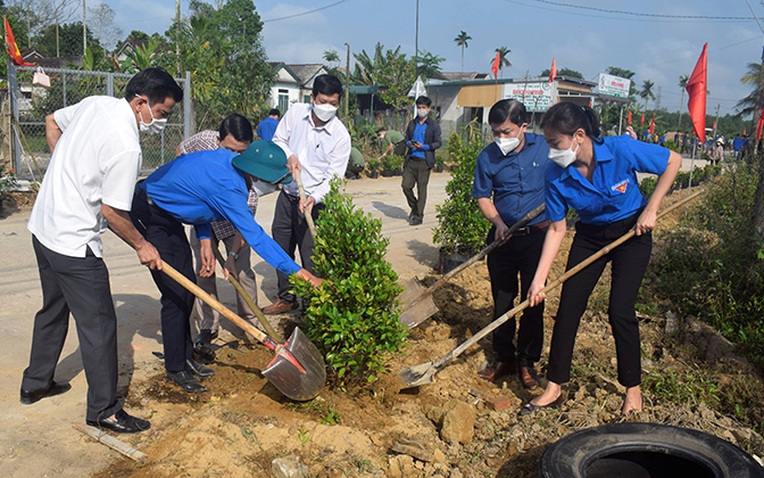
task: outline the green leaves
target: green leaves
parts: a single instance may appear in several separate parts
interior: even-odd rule
[[[326,206],[317,220],[317,236],[313,259],[317,275],[327,279],[319,288],[313,288],[305,281],[293,277],[292,282],[298,295],[304,298],[308,304],[304,321],[305,333],[324,354],[331,380],[340,386],[368,381],[384,368],[384,362],[387,354],[396,352],[404,343],[408,329],[399,323],[396,299],[401,290],[397,282],[397,275],[385,258],[389,240],[381,235],[381,221],[355,208],[349,195],[341,193],[342,181],[336,178],[332,183],[331,190],[324,200]]]

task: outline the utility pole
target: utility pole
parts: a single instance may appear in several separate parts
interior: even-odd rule
[[[346,63],[345,88],[344,115],[346,121],[349,121],[349,95],[350,67],[350,45],[347,41],[345,44],[346,48],[347,46]]]
[[[82,0],[82,9],[83,37],[83,58],[84,58],[87,46],[87,38],[86,33],[87,29],[86,24],[86,0]]]
[[[416,15],[415,36],[415,56],[418,57],[418,51],[419,53],[418,47],[419,25],[419,0],[417,0],[416,3]]]
[[[56,57],[60,59],[60,48],[59,29],[59,23],[57,19],[55,24],[56,28]]]
[[[716,118],[714,123],[713,136],[715,139],[716,137],[717,129],[719,116],[720,108],[720,104],[717,104],[716,111]]]
[[[177,76],[180,77],[182,73],[182,66],[180,46],[178,31],[179,31],[181,18],[181,5],[180,0],[176,0],[176,13],[175,20],[176,24],[175,27],[176,37],[175,41],[176,45],[176,54]]]

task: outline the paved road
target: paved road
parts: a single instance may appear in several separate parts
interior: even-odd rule
[[[55,380],[72,382],[72,390],[61,396],[43,400],[31,406],[19,404],[19,389],[22,371],[27,366],[33,317],[42,301],[36,265],[26,224],[30,213],[27,209],[0,220],[0,232],[3,248],[0,264],[5,272],[0,279],[0,292],[4,306],[0,310],[0,473],[6,477],[32,478],[37,476],[82,477],[102,468],[117,456],[105,447],[83,438],[71,427],[71,423],[84,421],[86,385],[73,321],[57,371]],[[105,258],[109,268],[119,322],[120,387],[127,387],[131,380],[140,380],[158,371],[161,365],[151,352],[161,351],[158,293],[147,270],[139,264],[133,251],[108,231],[104,236]],[[430,197],[423,225],[410,227],[407,222],[408,209],[400,188],[400,178],[366,179],[348,182],[347,189],[357,206],[383,221],[383,234],[391,238],[388,257],[403,281],[415,275],[423,276],[437,263],[438,253],[432,242],[432,229],[436,224],[435,205],[443,200],[448,174],[433,174],[429,188]],[[260,287],[259,304],[268,305],[274,297],[276,288],[275,271],[253,254],[254,267]],[[268,230],[271,223],[276,193],[261,199],[256,219]],[[218,278],[222,301],[233,308],[233,289]]]

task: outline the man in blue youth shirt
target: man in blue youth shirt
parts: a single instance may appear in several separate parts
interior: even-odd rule
[[[489,121],[495,140],[480,153],[477,159],[472,195],[477,199],[480,210],[493,225],[487,239],[488,244],[504,236],[510,226],[544,203],[545,195],[544,172],[548,164],[549,147],[542,136],[527,132],[527,112],[522,102],[504,99],[496,103],[489,112]],[[487,260],[494,303],[494,320],[511,309],[518,292],[518,273],[521,281],[521,298],[526,296],[540,258],[546,230],[549,223],[546,212],[542,212],[525,227],[516,230],[509,239],[490,253]],[[516,372],[523,387],[531,390],[538,387],[538,377],[533,367],[540,358],[543,342],[543,302],[535,307],[526,309],[521,317],[516,347],[514,343],[516,322],[513,317],[496,330],[493,335],[494,363],[478,373],[481,378],[492,381]]]
[[[269,111],[268,117],[264,119],[258,124],[257,128],[256,133],[262,140],[267,141],[272,140],[278,125],[280,116],[280,111],[274,108]]]
[[[276,269],[288,275],[294,273],[317,286],[321,280],[295,263],[255,221],[247,203],[250,187],[258,179],[271,183],[289,183],[291,179],[283,150],[272,142],[258,141],[253,143],[240,155],[224,149],[191,153],[180,157],[156,170],[144,181],[136,185],[130,217],[136,228],[159,251],[161,258],[190,280],[195,281],[191,252],[183,224],[192,224],[201,243],[201,268],[199,275],[206,278],[214,273],[215,260],[211,246],[210,222],[224,220],[230,222],[257,254]],[[159,271],[151,270],[152,276],[162,295],[161,321],[167,379],[189,392],[201,392],[206,390],[193,376],[207,377],[213,375],[214,371],[194,361],[189,319],[193,308],[194,296],[179,284]]]
[[[402,181],[401,185],[410,210],[409,219],[410,225],[422,225],[427,195],[427,188],[431,170],[435,163],[435,150],[441,146],[441,127],[430,115],[431,99],[425,96],[421,96],[416,99],[417,117],[410,122],[407,128],[405,145],[409,148],[404,165]],[[417,188],[417,196],[413,191],[415,184]]]

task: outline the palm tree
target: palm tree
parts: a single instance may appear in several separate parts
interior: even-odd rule
[[[508,67],[512,65],[507,56],[512,51],[505,46],[502,46],[494,50],[498,52],[500,60],[499,67],[500,72],[503,79],[503,67],[506,66]]]
[[[333,65],[332,67],[334,68],[338,65],[339,65],[340,59],[340,58],[337,51],[335,50],[326,50],[323,54],[323,59],[328,63],[335,63],[335,61],[337,65]]]
[[[459,35],[454,39],[457,46],[461,48],[461,70],[464,71],[464,50],[468,45],[468,40],[472,40],[472,37],[468,35],[465,31],[460,31]]]
[[[689,75],[680,75],[678,86],[681,88],[681,96],[679,112],[679,117],[677,131],[681,131],[682,110],[684,103],[684,96],[686,89],[687,84],[689,80]]]
[[[647,111],[647,105],[649,100],[655,100],[656,97],[652,91],[655,83],[650,80],[644,80],[643,83],[642,89],[639,93],[640,97],[645,100],[645,111]]]
[[[747,71],[741,79],[741,83],[753,86],[753,91],[737,103],[736,107],[740,112],[740,116],[754,115],[754,126],[758,117],[757,104],[758,98],[764,98],[764,83],[762,83],[762,64],[752,62],[747,64]]]

